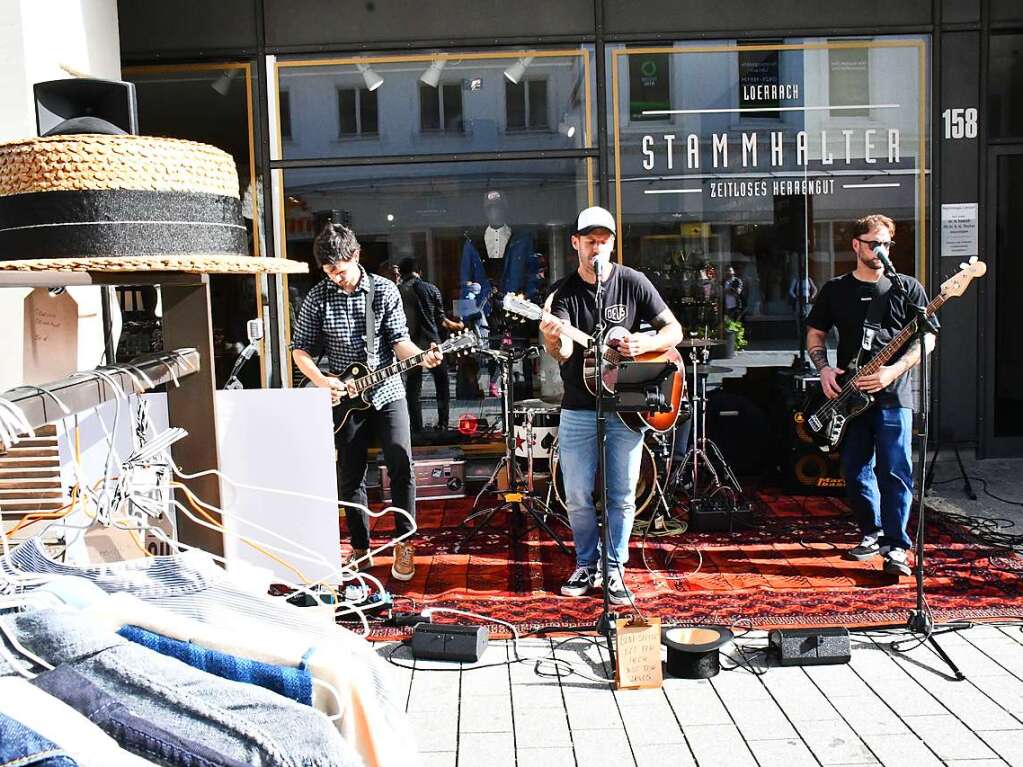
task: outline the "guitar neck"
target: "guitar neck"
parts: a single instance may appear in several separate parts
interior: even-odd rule
[[[385,367],[381,368],[353,381],[356,391],[363,392],[383,382],[389,378],[421,365],[425,359],[429,350],[425,350],[403,360],[399,360]]]
[[[915,318],[905,327],[868,362],[859,368],[853,380],[876,373],[884,365],[916,334],[919,320]],[[925,308],[925,313],[927,317],[933,316],[946,300],[945,295],[937,295]]]
[[[563,320],[562,323],[561,334],[569,338],[584,349],[591,345],[593,341],[592,337]],[[555,316],[547,312],[542,312],[543,318],[550,318]]]

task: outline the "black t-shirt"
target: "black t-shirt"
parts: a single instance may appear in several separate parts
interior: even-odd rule
[[[632,268],[615,264],[605,286],[605,318],[607,327],[620,326],[631,332],[638,332],[641,322],[649,323],[668,307],[647,277]],[[591,336],[596,326],[596,285],[588,283],[576,271],[559,284],[554,293],[550,312]],[[560,368],[565,390],[562,408],[569,410],[591,410],[596,408],[595,397],[586,389],[583,379],[583,351],[573,342],[572,354]]]
[[[877,283],[860,281],[851,273],[831,279],[821,289],[806,320],[808,325],[825,332],[835,326],[839,337],[837,360],[838,368],[848,371],[850,362],[857,356],[863,337],[863,326],[871,301],[878,291]],[[881,329],[874,337],[871,358],[912,320],[913,315],[906,311],[906,304],[892,287],[887,294],[888,306],[881,319]],[[875,395],[877,404],[883,407],[914,407],[910,376],[907,372],[890,385]],[[915,278],[903,275],[910,304],[925,305],[929,302],[922,286]],[[888,363],[898,360],[913,344],[909,341]]]

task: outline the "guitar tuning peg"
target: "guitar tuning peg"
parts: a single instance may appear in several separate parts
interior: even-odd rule
[[[972,264],[976,263],[978,260],[978,256],[971,256],[968,263]]]
[[[969,264],[965,262],[961,262],[959,265],[960,269],[967,269],[969,266]]]

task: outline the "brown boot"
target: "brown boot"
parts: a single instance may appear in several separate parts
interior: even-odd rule
[[[355,549],[353,548],[351,552],[342,562],[342,568],[353,572],[366,571],[372,568],[374,563],[368,549]]]
[[[415,573],[414,548],[412,544],[396,543],[394,550],[394,561],[391,571],[392,577],[400,581],[409,581],[414,577]]]

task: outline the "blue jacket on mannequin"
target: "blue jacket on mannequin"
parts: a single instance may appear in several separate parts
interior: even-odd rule
[[[482,257],[474,241],[467,236],[463,249],[460,270],[461,298],[474,300],[484,315],[489,316],[492,310],[492,301],[487,300],[495,288],[500,293],[524,293],[531,301],[538,296],[540,285],[539,271],[540,263],[535,252],[533,237],[528,231],[517,231],[513,229],[503,255],[502,285],[493,285],[488,278]],[[468,283],[478,283],[481,289],[477,295],[469,288]]]

